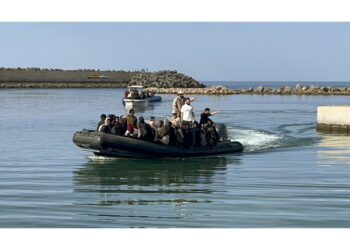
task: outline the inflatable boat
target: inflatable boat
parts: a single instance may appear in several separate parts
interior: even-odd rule
[[[175,157],[180,158],[185,157],[204,156],[215,155],[239,152],[243,152],[243,147],[241,143],[234,141],[220,141],[214,146],[199,146],[192,149],[180,147],[163,145],[138,139],[99,132],[91,130],[82,130],[75,133],[73,137],[73,142],[79,147],[85,150],[92,151],[95,155],[102,156],[136,158],[152,158]]]
[[[161,96],[152,96],[147,98],[148,100],[148,102],[159,102],[163,99],[162,98]]]

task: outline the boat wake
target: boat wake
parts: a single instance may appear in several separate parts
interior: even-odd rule
[[[228,131],[229,139],[233,141],[238,141],[242,143],[244,147],[244,152],[256,152],[274,149],[286,148],[311,145],[317,142],[317,138],[313,137],[296,137],[287,135],[279,134],[275,134],[265,131],[261,131],[248,128],[240,127],[228,127]]]

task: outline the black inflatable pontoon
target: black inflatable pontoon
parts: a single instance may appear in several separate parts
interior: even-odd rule
[[[91,151],[100,156],[124,157],[141,158],[177,157],[187,157],[200,156],[224,154],[228,153],[241,152],[243,151],[243,147],[241,143],[237,142],[226,141],[217,143],[215,146],[196,147],[191,149],[173,146],[160,145],[155,143],[145,141],[122,136],[115,135],[89,130],[82,130],[75,133],[73,137],[73,142],[78,146],[86,150]]]

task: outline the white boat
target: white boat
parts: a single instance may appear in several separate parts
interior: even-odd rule
[[[148,99],[143,90],[144,88],[143,86],[139,85],[131,85],[133,86],[128,86],[128,93],[129,91],[128,97],[125,97],[124,95],[123,102],[126,106],[140,106],[148,104]]]

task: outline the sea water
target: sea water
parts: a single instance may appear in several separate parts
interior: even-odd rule
[[[230,139],[242,142],[245,147],[244,153],[218,156],[182,159],[157,159],[153,160],[98,158],[74,145],[72,141],[73,133],[84,128],[95,129],[100,113],[121,115],[126,113],[121,101],[123,90],[119,89],[2,89],[0,95],[0,227],[197,227],[230,227],[350,227],[350,137],[338,136],[325,136],[316,134],[315,127],[317,105],[349,104],[349,96],[277,96],[245,95],[219,96],[198,96],[193,104],[197,118],[205,107],[222,111],[211,118],[215,121],[223,122],[228,126]],[[151,116],[169,117],[173,95],[162,95],[163,102],[150,104],[147,108],[137,110],[136,115],[147,119]]]

